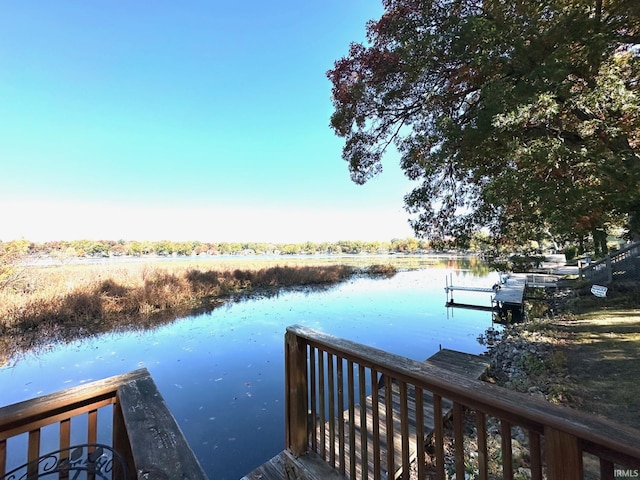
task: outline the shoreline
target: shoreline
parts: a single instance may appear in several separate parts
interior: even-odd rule
[[[640,430],[640,387],[637,381],[640,375],[640,305],[635,297],[640,281],[614,285],[613,296],[605,301],[594,300],[586,287],[569,288],[559,291],[560,296],[547,296],[550,316],[530,319],[524,322],[505,326],[502,332],[490,327],[481,338],[488,346],[487,356],[491,362],[486,381],[566,407],[583,411]],[[514,473],[517,478],[531,478],[529,459],[529,436],[524,428],[513,426],[511,436]],[[503,444],[499,422],[487,418],[485,445],[490,459],[498,456]],[[454,440],[455,436],[452,419],[445,423],[444,435],[445,449],[445,470],[452,476],[455,471]],[[465,444],[469,452],[477,451],[478,445],[476,416],[468,411],[464,417]],[[584,465],[586,478],[599,478],[599,465],[587,458]],[[434,443],[426,445],[425,463],[428,470],[435,472]],[[498,462],[488,461],[489,478],[502,478],[502,467]],[[417,478],[417,466],[413,461],[410,479]],[[475,459],[465,456],[465,463],[475,466]],[[558,312],[552,311],[552,307],[559,306]]]
[[[595,298],[584,285],[562,290],[556,296],[548,298],[549,304],[559,308],[546,318],[534,318],[522,323],[506,326],[502,334],[485,333],[485,340],[493,345],[488,348],[487,356],[491,359],[490,381],[514,390],[538,396],[552,402],[603,416],[640,429],[640,386],[636,386],[640,365],[640,304],[635,296],[640,282],[629,281],[618,283],[611,288],[612,295],[606,299]]]

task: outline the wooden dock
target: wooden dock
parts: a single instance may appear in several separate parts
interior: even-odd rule
[[[504,283],[497,289],[493,297],[492,301],[500,306],[507,304],[510,305],[521,306],[523,302],[524,292],[526,285],[526,278],[516,277],[508,277]]]
[[[423,362],[446,369],[473,379],[480,379],[488,367],[488,362],[485,357],[449,350],[444,348]],[[356,455],[351,456],[348,435],[350,429],[348,409],[342,415],[344,437],[335,437],[335,451],[345,449],[347,462],[354,457],[356,464],[357,477],[362,474],[360,437],[360,406],[356,405],[354,410],[355,448]],[[286,452],[282,452],[241,479],[242,480],[286,480],[285,467],[288,456]],[[402,458],[402,446],[400,418],[400,395],[398,385],[392,385],[393,423],[394,438],[393,445],[395,458]],[[386,462],[387,456],[386,431],[385,389],[381,387],[378,391],[379,416],[378,421],[381,440],[380,445],[380,456],[381,466],[384,471],[388,470]],[[408,390],[409,430],[410,437],[409,450],[411,459],[415,458],[418,447],[415,440],[416,421],[415,391],[411,386]],[[370,394],[366,399],[367,405],[367,436],[371,441],[367,442],[369,453],[369,477],[373,478],[373,467],[372,460],[374,456],[373,447],[373,399]],[[433,397],[430,392],[425,391],[423,409],[425,440],[433,433],[435,422],[433,414]],[[444,398],[442,404],[443,417],[446,418],[451,414],[452,404]],[[324,443],[329,450],[329,423],[324,427],[325,437]],[[386,478],[398,478],[402,473],[400,467]],[[318,446],[322,443],[320,429],[316,433]],[[339,432],[338,419],[335,419],[335,432]],[[344,466],[348,476],[350,465]]]

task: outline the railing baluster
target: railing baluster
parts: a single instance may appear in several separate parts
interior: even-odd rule
[[[479,480],[487,480],[488,474],[487,447],[486,416],[483,412],[475,411],[476,422],[478,453],[478,466]]]
[[[434,427],[434,437],[436,461],[436,480],[445,480],[444,461],[444,437],[443,426],[442,403],[442,397],[433,393]]]
[[[381,480],[381,470],[380,447],[380,425],[379,406],[378,373],[375,369],[371,369],[372,408],[373,436],[373,454],[374,480]]]
[[[339,470],[341,475],[344,475],[346,470],[345,461],[346,457],[345,452],[344,418],[344,387],[343,364],[343,359],[337,356],[337,386],[338,406],[337,410],[338,420],[338,442],[339,446],[338,450],[339,454]]]
[[[610,461],[600,458],[600,480],[614,480],[614,464]]]
[[[528,434],[529,436],[530,456],[530,460],[531,480],[542,480],[542,461],[540,440],[540,436],[536,431],[529,430]]]
[[[317,453],[318,449],[317,440],[317,415],[316,368],[316,348],[311,346],[309,347],[309,370],[310,392],[310,424],[311,450]]]
[[[388,375],[384,375],[385,401],[386,429],[387,453],[387,478],[394,478],[395,472],[394,447],[394,435],[393,412],[393,401],[392,378]]]
[[[61,462],[65,460],[69,457],[69,453],[67,449],[70,447],[70,436],[71,418],[65,419],[60,422],[59,444],[62,451],[60,455],[60,460]],[[60,480],[68,478],[68,472],[60,472]]]
[[[399,382],[400,412],[402,446],[402,475],[406,478],[409,474],[410,455],[409,454],[409,420],[407,386],[406,382]]]
[[[125,477],[127,471],[134,471],[135,466],[133,462],[133,457],[131,445],[130,445],[121,405],[117,400],[113,407],[113,416],[112,420],[113,424],[113,432],[112,443],[114,450],[118,451],[125,458],[125,465],[120,465],[120,462],[114,462],[113,467],[113,474],[112,478],[116,479]]]
[[[98,411],[99,410],[95,409],[88,412],[88,418],[87,433],[88,443],[97,443],[98,439]]]
[[[334,469],[336,465],[336,458],[335,443],[336,439],[335,424],[336,419],[335,416],[335,399],[334,390],[335,386],[334,377],[334,366],[333,362],[334,356],[327,352],[328,380],[329,410],[329,462]]]
[[[88,412],[88,443],[97,443],[97,423],[98,411],[94,409]],[[90,472],[87,477],[87,480],[95,480],[95,475]],[[88,450],[89,453],[93,453],[95,449],[94,447],[89,447]]]
[[[35,480],[38,476],[38,468],[39,466],[37,460],[40,455],[40,442],[41,430],[38,428],[29,432],[28,439],[28,459],[29,465],[27,471],[27,480]]]
[[[1,441],[0,439],[0,475],[4,475],[6,472],[6,452],[7,448],[6,444],[6,440],[2,439]]]
[[[415,386],[415,401],[416,423],[416,458],[417,464],[418,480],[426,480],[425,450],[424,414],[424,401],[422,388]]]
[[[319,349],[318,350],[318,368],[319,398],[320,406],[319,404],[320,426],[320,455],[325,460],[327,459],[326,442],[326,431],[325,426],[326,422],[325,411],[325,386],[324,351]]]
[[[368,467],[368,439],[367,416],[366,373],[365,367],[360,364],[358,368],[359,390],[360,416],[360,438],[362,478],[367,479],[369,474]]]
[[[511,424],[507,421],[501,418],[500,422],[501,426],[502,448],[503,479],[508,480],[513,480],[512,452]]]
[[[350,465],[349,467],[350,479],[356,479],[356,459],[357,455],[355,437],[355,412],[354,371],[354,364],[352,360],[348,360],[347,364],[348,368],[347,376],[348,382],[348,404],[349,426],[349,439]]]
[[[98,410],[92,410],[88,412],[88,443],[97,443],[97,418]]]
[[[59,441],[60,445],[60,449],[68,449],[70,446],[70,440],[71,420],[70,418],[60,421],[60,436]]]
[[[456,478],[464,478],[465,467],[464,456],[464,415],[463,406],[455,401],[453,404],[453,419],[454,441],[455,462]]]

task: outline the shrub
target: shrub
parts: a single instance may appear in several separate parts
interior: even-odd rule
[[[374,275],[382,275],[388,277],[392,277],[397,273],[397,269],[394,265],[388,264],[377,264],[371,265],[368,269],[368,273]]]
[[[576,257],[578,253],[578,247],[576,246],[570,245],[572,246],[566,246],[564,250],[565,258],[567,262],[571,261],[576,258]]]

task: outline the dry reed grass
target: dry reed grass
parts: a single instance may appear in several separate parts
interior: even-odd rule
[[[69,265],[61,267],[32,268],[20,284],[11,289],[0,290],[0,331],[26,331],[36,328],[63,326],[76,327],[90,325],[96,322],[111,322],[118,321],[130,324],[161,314],[173,313],[178,315],[215,306],[232,293],[243,292],[269,287],[323,284],[339,282],[351,274],[353,268],[341,265],[318,265],[266,266],[252,267],[245,264],[240,269],[231,264],[215,266],[167,262],[90,265]]]
[[[0,366],[29,351],[46,349],[55,344],[98,335],[105,332],[154,328],[184,316],[208,311],[223,303],[233,294],[268,294],[279,287],[327,285],[339,282],[358,272],[376,275],[392,275],[396,268],[413,269],[435,264],[441,260],[432,258],[403,256],[384,257],[386,262],[393,262],[394,267],[379,264],[380,258],[363,256],[345,256],[330,258],[319,256],[273,258],[253,256],[249,257],[222,258],[172,261],[121,261],[79,265],[71,263],[47,267],[30,267],[11,288],[0,289]]]
[[[0,290],[0,367],[28,351],[40,351],[58,343],[89,337],[112,331],[149,329],[170,322],[182,316],[211,310],[222,303],[233,294],[261,292],[265,289],[301,285],[325,285],[339,282],[353,274],[353,267],[341,265],[274,265],[266,262],[251,264],[246,262],[222,263],[154,262],[113,264],[79,265],[29,269],[22,281],[11,289]]]

